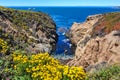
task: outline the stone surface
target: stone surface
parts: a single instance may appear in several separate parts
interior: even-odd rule
[[[75,22],[72,26],[70,30],[70,31],[69,35],[71,36],[69,36],[72,42],[72,43],[76,45],[78,42],[79,41],[87,36],[91,37],[91,35],[90,35],[92,32],[93,28],[103,16],[101,14],[97,15],[89,16],[85,22],[81,23],[77,23]]]
[[[104,37],[100,38],[101,37],[98,37],[94,39],[89,40],[86,45],[86,46],[82,48],[78,46],[77,45],[77,50],[79,50],[75,52],[78,54],[80,54],[78,55],[80,56],[76,55],[76,58],[68,63],[68,65],[82,66],[87,67],[91,65],[95,65],[102,62],[105,62],[109,64],[115,64],[120,63],[120,31],[112,31],[112,32]]]

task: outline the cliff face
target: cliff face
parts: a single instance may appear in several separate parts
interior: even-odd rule
[[[81,46],[77,46],[76,54],[77,53],[76,59],[71,62],[70,65],[74,65],[77,66],[81,65],[85,67],[88,67],[89,65],[93,65],[104,62],[107,62],[112,64],[113,62],[113,64],[116,63],[120,63],[119,59],[120,57],[120,31],[114,31],[104,37],[100,38],[101,37],[98,37],[94,39],[90,39],[87,43],[85,47],[83,47],[81,51],[80,49],[82,48],[79,47]],[[79,56],[78,54],[79,52]]]
[[[5,39],[3,40],[7,41],[11,51],[13,50],[20,49],[25,50],[29,52],[35,53],[42,52],[50,52],[55,49],[55,46],[57,41],[56,26],[52,19],[47,15],[43,13],[39,12],[22,11],[22,10],[20,11],[12,9],[1,7],[0,8],[0,38]]]
[[[88,17],[85,22],[81,23],[74,23],[71,28],[69,34],[69,36],[73,44],[77,45],[78,41],[79,41],[84,38],[86,37],[84,36],[94,37],[98,36],[100,37],[105,35],[109,33],[114,30],[118,30],[120,29],[119,25],[120,27],[120,13],[118,12],[115,13],[101,14],[100,14],[88,16]]]
[[[107,13],[109,14],[97,15],[91,16],[87,18],[86,22],[80,24],[78,23],[74,23],[71,29],[70,33],[71,37],[70,38],[72,42],[76,45],[77,45],[75,52],[75,58],[69,62],[68,61],[68,65],[73,66],[71,65],[80,66],[84,66],[86,68],[92,66],[92,67],[103,63],[107,64],[111,64],[120,63],[120,45],[120,13]]]
[[[77,46],[80,46],[81,47],[81,51],[82,49],[90,39],[91,37],[92,31],[93,33],[94,25],[95,27],[98,23],[103,17],[103,15],[101,14],[97,14],[99,15],[93,15],[88,17],[86,21],[82,23],[74,23],[71,28],[69,33],[69,37],[71,41],[75,46],[77,49]],[[76,52],[78,49],[75,50],[75,54],[77,56],[79,56],[80,54]]]

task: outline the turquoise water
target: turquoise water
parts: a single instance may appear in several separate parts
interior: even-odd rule
[[[90,15],[99,14],[103,13],[114,12],[119,11],[120,13],[120,8],[110,7],[9,7],[11,8],[23,10],[27,10],[40,11],[44,12],[51,16],[51,17],[55,22],[57,26],[57,32],[59,36],[58,42],[57,43],[57,47],[55,53],[56,54],[61,54],[65,52],[66,49],[66,56],[67,54],[69,55],[73,53],[71,50],[71,48],[72,44],[70,43],[69,38],[68,40],[64,34],[68,31],[69,31],[69,29],[73,23],[74,22],[81,22],[85,21],[86,17]]]

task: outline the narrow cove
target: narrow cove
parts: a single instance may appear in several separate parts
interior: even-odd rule
[[[74,51],[72,51],[72,45],[69,39],[65,36],[66,32],[68,32],[70,29],[73,23],[76,22],[80,23],[84,21],[86,21],[84,20],[88,17],[87,16],[91,15],[104,13],[111,12],[120,11],[120,9],[115,8],[111,7],[9,7],[12,8],[22,10],[27,10],[38,11],[43,12],[51,16],[51,17],[55,22],[57,27],[56,31],[57,30],[58,37],[58,41],[56,46],[56,50],[53,52],[53,56],[56,58],[72,58],[74,55]]]

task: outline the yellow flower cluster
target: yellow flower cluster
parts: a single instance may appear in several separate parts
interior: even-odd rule
[[[6,53],[8,49],[7,42],[6,42],[2,39],[0,37],[0,53],[6,54],[4,53]]]
[[[15,54],[14,52],[13,57],[13,59],[15,67],[15,69],[19,70],[24,71],[23,73],[30,75],[31,79],[34,80],[84,80],[86,76],[86,74],[83,69],[82,67],[70,67],[61,65],[57,60],[49,56],[49,54],[47,53],[41,54],[43,53],[39,54],[34,54],[30,56],[23,55],[19,54]],[[22,65],[22,67],[19,66]],[[24,68],[22,69],[19,68]]]

